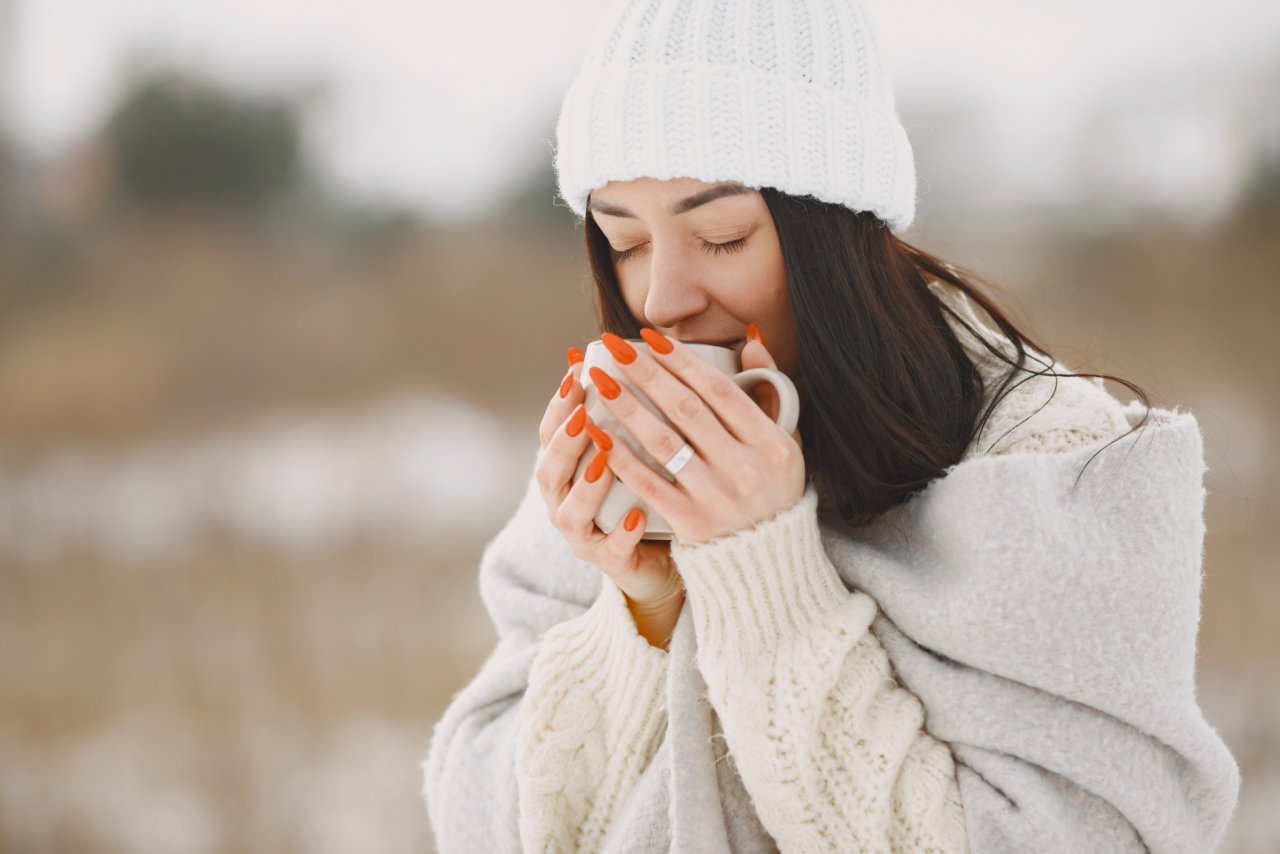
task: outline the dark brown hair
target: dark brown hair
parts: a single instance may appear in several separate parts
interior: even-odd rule
[[[903,501],[958,463],[1018,374],[1052,376],[1056,377],[1099,376],[1126,385],[1151,409],[1148,394],[1127,380],[1106,374],[1054,372],[1052,361],[1038,369],[1024,368],[1028,346],[1052,359],[1049,351],[1017,328],[972,282],[990,283],[901,240],[874,214],[762,187],[761,191],[775,224],[786,271],[788,298],[795,324],[798,353],[798,380],[809,396],[799,420],[807,471],[813,476],[822,510],[849,525],[861,525]],[[596,291],[595,307],[600,329],[637,339],[641,325],[628,309],[616,279],[609,242],[587,209],[584,235]],[[989,315],[1017,350],[1016,363],[1000,352],[938,300],[927,285],[932,277],[952,284]],[[989,401],[981,376],[942,315],[946,310],[1011,367]],[[1130,433],[1146,423],[1146,414]]]

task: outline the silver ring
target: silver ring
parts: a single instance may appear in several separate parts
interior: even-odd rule
[[[694,457],[694,449],[686,442],[672,457],[664,466],[669,473],[674,477],[686,465],[688,461]]]

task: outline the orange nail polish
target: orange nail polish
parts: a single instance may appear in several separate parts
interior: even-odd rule
[[[628,513],[623,522],[624,529],[628,531],[634,531],[639,523],[642,513],[639,508],[633,507]]]
[[[593,483],[600,478],[606,466],[608,451],[598,450],[586,469],[584,476],[587,482]]]
[[[652,349],[660,354],[665,355],[671,353],[675,347],[665,336],[650,328],[645,327],[640,330],[641,336]]]
[[[758,340],[763,346],[765,343],[763,337],[757,326],[753,323],[749,323],[747,327],[746,334],[749,339]]]
[[[571,367],[575,364],[582,362],[585,358],[584,352],[576,346],[569,346],[567,353],[567,361],[569,366]]]
[[[624,364],[631,364],[636,358],[636,352],[632,346],[619,336],[613,333],[605,332],[601,337],[603,342],[617,363]]]
[[[583,430],[587,416],[584,404],[579,404],[566,425],[566,432],[571,437],[576,437]]]
[[[617,382],[607,373],[599,367],[593,366],[589,369],[589,373],[596,387],[599,391],[606,399],[613,400],[618,398],[621,392],[621,388]]]
[[[568,394],[572,386],[574,379],[572,373],[566,375],[559,388],[559,396],[564,399]]]
[[[585,426],[586,431],[591,438],[602,450],[607,451],[612,450],[613,443],[610,438],[603,430],[593,423],[588,422]]]

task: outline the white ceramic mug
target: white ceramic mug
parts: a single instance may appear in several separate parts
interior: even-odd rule
[[[585,393],[584,405],[590,419],[622,441],[652,470],[669,482],[677,480],[664,467],[665,462],[654,459],[615,417],[605,404],[590,375],[590,368],[598,367],[635,395],[652,413],[678,433],[678,428],[624,375],[601,340],[588,343],[580,377]],[[744,390],[760,382],[770,382],[776,390],[780,404],[776,422],[788,435],[794,431],[799,417],[799,398],[795,386],[785,373],[772,368],[757,368],[741,371],[739,355],[734,349],[708,344],[689,343],[682,345],[731,377]],[[615,476],[595,520],[602,531],[609,533],[614,530],[632,507],[640,507],[647,519],[643,540],[672,540],[672,531],[668,522]],[[597,450],[592,442],[581,460],[573,478],[574,482],[581,478]],[[649,345],[642,339],[625,339],[635,349],[649,351]]]

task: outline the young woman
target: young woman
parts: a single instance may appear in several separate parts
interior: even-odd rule
[[[1199,428],[1190,414],[1118,403],[1100,383],[1071,372],[1018,330],[959,270],[900,240],[914,213],[914,165],[867,16],[853,3],[644,1],[614,6],[561,110],[556,161],[562,196],[583,217],[603,339],[621,369],[677,426],[671,429],[604,374],[593,377],[607,407],[674,476],[673,483],[647,469],[628,445],[586,418],[578,348],[542,419],[538,454],[524,502],[481,559],[481,592],[500,636],[497,648],[437,725],[425,767],[427,802],[440,851],[1210,851],[1236,803],[1238,768],[1195,704],[1194,675],[1203,499]],[[752,398],[685,348],[691,340],[735,347],[745,367],[773,366],[791,376],[801,395],[801,420],[790,436],[772,421],[772,392]],[[672,524],[673,542],[645,541],[641,509],[607,535],[592,521],[615,476]],[[584,479],[572,478],[584,454],[593,457]]]

